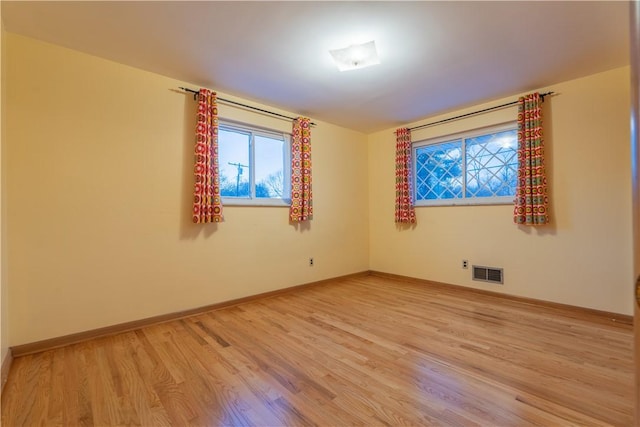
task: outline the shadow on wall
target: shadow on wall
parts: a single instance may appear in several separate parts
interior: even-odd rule
[[[298,222],[294,222],[290,220],[289,224],[294,227],[295,231],[302,233],[306,231],[310,231],[311,229],[311,221]]]
[[[543,120],[544,156],[545,166],[547,177],[547,191],[549,203],[548,207],[549,219],[549,224],[539,226],[517,225],[518,229],[526,234],[549,235],[557,235],[557,221],[555,213],[554,192],[555,183],[554,176],[554,169],[553,164],[554,150],[552,114],[552,97],[560,94],[556,93],[549,96],[542,105]]]
[[[417,218],[415,223],[395,223],[396,229],[398,231],[403,231],[412,230],[416,228],[417,224]],[[416,211],[416,215],[417,217],[417,213]]]
[[[183,139],[182,143],[183,149],[182,192],[180,212],[180,240],[195,239],[202,234],[206,238],[212,235],[217,229],[218,223],[195,224],[192,220],[192,212],[194,183],[194,150],[195,132],[197,121],[197,101],[194,100],[192,94],[182,92],[175,90],[171,90],[184,97],[184,120]]]

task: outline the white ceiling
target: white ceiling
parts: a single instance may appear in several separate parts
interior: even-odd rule
[[[202,86],[364,132],[369,132],[399,125],[441,113],[629,64],[628,2],[331,2],[327,1],[283,2],[83,2],[24,2],[2,1],[2,17],[7,30],[192,83],[193,87]],[[327,50],[375,39],[382,64],[360,70],[338,72]]]

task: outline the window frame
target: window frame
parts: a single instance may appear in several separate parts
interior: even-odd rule
[[[425,139],[418,141],[412,143],[412,196],[415,207],[436,206],[464,206],[487,205],[510,205],[514,203],[515,195],[503,196],[479,197],[466,197],[466,191],[467,179],[466,175],[467,163],[466,140],[481,136],[498,133],[506,131],[517,131],[517,121],[510,121],[508,122],[469,130],[439,137]],[[422,147],[453,142],[460,141],[462,154],[462,198],[456,198],[442,199],[420,200],[417,199],[417,159],[416,150]]]
[[[224,130],[249,135],[249,185],[250,193],[249,197],[221,196],[223,206],[263,206],[290,207],[291,201],[291,133],[283,132],[258,126],[227,120],[220,119],[218,126],[219,131],[218,138],[220,138],[220,131]],[[255,196],[256,189],[255,174],[255,136],[261,136],[266,138],[282,140],[284,145],[283,154],[283,198],[267,198]]]

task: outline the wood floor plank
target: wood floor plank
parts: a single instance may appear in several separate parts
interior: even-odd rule
[[[33,404],[33,379],[34,371],[39,369],[37,361],[34,361],[34,355],[14,359],[11,368],[9,376],[13,380],[7,382],[3,391],[1,408],[2,414],[2,425],[25,425],[31,416],[31,408]],[[19,399],[13,398],[13,396],[23,396]]]
[[[470,292],[449,287],[416,283],[379,276],[350,278],[247,303],[15,359],[2,398],[2,425],[188,426],[221,425],[273,426],[398,425],[478,426],[626,426],[632,424],[633,392],[632,327],[589,313]]]
[[[47,417],[44,423],[54,426],[64,426],[64,371],[65,367],[64,362],[64,351],[59,349],[52,352],[52,365],[50,371],[50,389],[48,411]]]
[[[145,380],[136,365],[133,348],[129,345],[130,334],[122,334],[113,337],[112,350],[109,355],[110,369],[114,375],[119,377],[116,388],[119,400],[125,409],[124,425],[159,426],[166,426],[170,425],[169,419],[161,404],[157,395]]]
[[[144,351],[134,331],[118,335],[114,338],[122,343],[122,348],[117,347],[120,369],[125,380],[123,385],[125,392],[125,397],[132,400],[142,425],[165,426],[171,424],[170,418],[165,409],[160,398],[154,388],[153,364]]]
[[[77,370],[75,376],[76,384],[72,385],[71,393],[77,393],[78,416],[76,420],[68,420],[72,423],[75,422],[79,425],[84,426],[100,425],[96,422],[93,410],[94,406],[90,396],[91,379],[88,374],[86,354],[94,344],[92,341],[87,342],[74,345],[66,366],[71,369]]]

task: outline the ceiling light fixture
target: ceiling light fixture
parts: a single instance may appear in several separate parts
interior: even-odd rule
[[[345,71],[363,68],[374,65],[379,64],[380,62],[376,49],[374,40],[361,44],[355,44],[343,49],[337,49],[329,51],[332,56],[335,63],[340,71]]]

